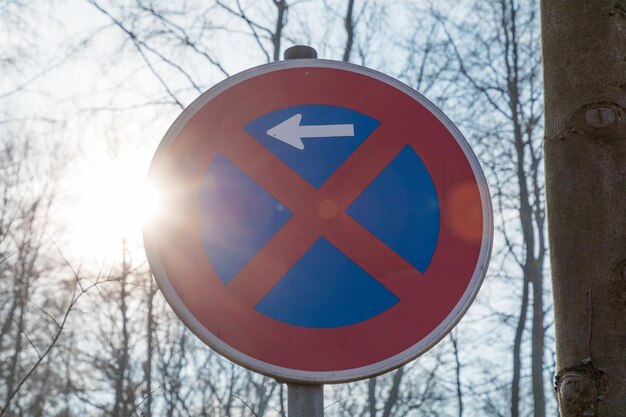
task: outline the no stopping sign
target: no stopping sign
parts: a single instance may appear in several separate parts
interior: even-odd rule
[[[281,380],[311,383],[337,382],[365,378],[397,367],[424,353],[452,329],[475,298],[489,262],[493,230],[490,200],[484,175],[467,142],[441,111],[412,89],[389,77],[355,65],[323,60],[293,60],[257,67],[225,80],[202,95],[180,115],[158,147],[149,175],[164,186],[167,203],[165,213],[144,234],[149,263],[164,296],[185,324],[210,347],[243,366]]]

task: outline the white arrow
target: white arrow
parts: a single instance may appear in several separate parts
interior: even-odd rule
[[[301,138],[316,138],[339,137],[354,137],[354,124],[315,125],[310,125],[304,126],[300,124],[302,118],[302,114],[297,114],[266,131],[267,134],[277,139],[298,149],[303,150],[304,146]]]

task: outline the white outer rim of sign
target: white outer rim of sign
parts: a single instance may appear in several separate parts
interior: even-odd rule
[[[168,278],[148,228],[144,229],[144,245],[152,272],[161,291],[173,310],[192,332],[211,348],[237,364],[281,381],[314,384],[349,382],[370,377],[384,373],[399,367],[415,359],[430,349],[445,337],[461,319],[476,297],[486,274],[490,258],[493,238],[493,215],[490,195],[487,182],[478,160],[467,141],[456,127],[441,110],[419,93],[401,82],[380,72],[353,64],[336,61],[317,59],[295,59],[258,66],[235,75],[219,83],[201,95],[180,114],[162,139],[153,158],[150,172],[161,155],[167,151],[192,116],[215,97],[238,83],[263,74],[279,70],[295,68],[329,68],[347,71],[371,77],[403,92],[425,107],[444,125],[457,141],[469,162],[478,184],[483,210],[483,228],[481,249],[474,273],[466,290],[455,307],[437,327],[418,343],[407,349],[380,362],[357,368],[335,371],[305,371],[277,366],[261,361],[243,353],[226,344],[202,325],[185,306],[176,293]]]

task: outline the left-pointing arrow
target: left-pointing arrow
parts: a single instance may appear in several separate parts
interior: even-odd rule
[[[316,125],[308,125],[304,126],[300,124],[302,118],[302,114],[296,114],[265,132],[270,136],[301,150],[305,149],[301,138],[318,138],[341,137],[354,137],[354,124]]]

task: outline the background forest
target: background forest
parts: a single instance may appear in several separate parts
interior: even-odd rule
[[[207,348],[188,331],[167,306],[150,275],[141,241],[141,224],[150,214],[152,193],[143,185],[149,161],[164,133],[184,107],[217,82],[250,67],[281,59],[283,49],[298,43],[316,47],[321,58],[347,61],[379,70],[408,84],[444,110],[471,143],[487,175],[493,201],[496,231],[491,266],[477,300],[456,329],[431,351],[395,372],[360,382],[326,387],[326,416],[348,417],[455,416],[552,416],[557,414],[551,381],[554,373],[553,327],[547,258],[542,145],[543,121],[538,4],[533,0],[472,0],[452,2],[361,0],[109,0],[32,1],[0,0],[0,416],[286,416],[286,386],[229,363]]]

